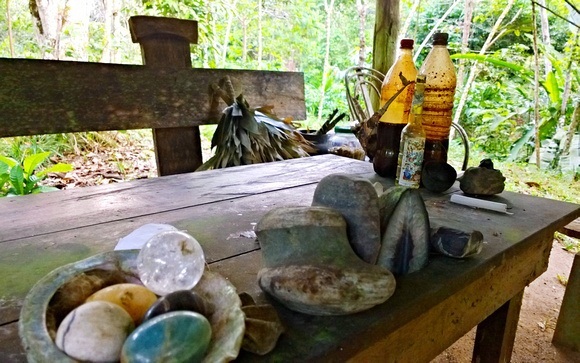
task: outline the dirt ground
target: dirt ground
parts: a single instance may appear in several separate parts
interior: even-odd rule
[[[559,363],[580,363],[580,352],[575,352],[555,346],[551,343],[565,289],[558,276],[567,281],[573,261],[574,255],[564,250],[558,242],[554,241],[549,263],[548,270],[528,286],[525,291],[520,316],[511,362],[516,363],[548,362]],[[471,362],[471,357],[475,335],[475,328],[435,359],[433,363],[456,363]]]
[[[559,363],[580,363],[580,353],[556,347],[551,343],[565,287],[559,279],[566,280],[569,275],[574,255],[564,250],[558,242],[554,240],[548,270],[526,288],[511,362],[516,363],[550,362]],[[113,183],[128,179],[151,177],[156,175],[155,161],[151,143],[146,142],[140,145],[119,145],[114,149],[101,149],[82,156],[68,156],[57,161],[72,163],[76,168],[75,172],[54,176],[47,180],[46,184],[68,189],[90,185]],[[471,356],[475,334],[475,328],[437,357],[433,362],[442,363],[471,362]]]

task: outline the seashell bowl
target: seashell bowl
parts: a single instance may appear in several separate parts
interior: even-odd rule
[[[140,283],[136,265],[138,250],[109,251],[86,259],[57,268],[36,283],[25,298],[22,308],[19,323],[19,334],[29,362],[77,362],[59,349],[53,341],[59,324],[69,312],[84,302],[86,298],[94,292],[106,286],[125,282]],[[240,349],[245,330],[244,314],[241,308],[241,302],[234,286],[219,274],[208,271],[207,267],[202,277],[193,290],[204,298],[210,306],[212,313],[207,317],[212,327],[212,338],[203,362],[227,362],[236,358]]]

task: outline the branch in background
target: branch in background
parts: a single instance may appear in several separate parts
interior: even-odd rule
[[[408,33],[408,29],[412,20],[413,16],[416,14],[418,7],[419,7],[422,0],[414,0],[408,15],[402,28],[400,29],[399,34],[399,38],[404,38],[409,37]],[[411,38],[415,38],[416,35]]]
[[[575,5],[570,2],[570,0],[564,0],[566,3],[567,4],[574,9],[577,14],[580,14],[580,10],[578,8],[577,9]]]
[[[332,27],[332,17],[334,9],[334,0],[325,0],[324,6],[326,13],[326,24],[325,29],[326,33],[325,48],[325,54],[323,67],[322,72],[322,77],[320,91],[320,98],[318,108],[318,115],[317,120],[320,122],[322,119],[323,108],[325,99],[325,95],[326,83],[328,80],[328,73],[330,69],[330,42]]]
[[[473,14],[475,6],[477,0],[466,0],[464,7],[464,14],[462,34],[461,50],[461,54],[465,54],[468,49],[468,45],[469,37],[471,30]],[[463,84],[465,69],[465,60],[460,58],[459,65],[457,75],[457,84],[460,88]]]
[[[470,88],[479,72],[479,64],[474,63],[471,68],[465,87],[463,88],[460,100],[455,112],[453,121],[458,124],[464,107],[466,103]],[[480,55],[484,55],[491,45],[500,38],[495,36],[500,26],[508,12],[511,10],[515,0],[510,0],[504,9],[501,15],[497,19],[479,53]],[[522,9],[520,9],[508,24],[508,25],[518,17]],[[501,31],[500,34],[504,34]]]
[[[565,21],[578,28],[580,28],[580,25],[577,24],[571,21],[557,13],[549,8],[538,3],[534,1],[532,1],[532,6],[536,5],[548,11],[554,15]],[[567,4],[571,6],[576,12],[580,14],[578,11],[569,1],[565,0]]]
[[[572,68],[574,61],[574,56],[576,48],[579,46],[578,41],[580,32],[577,28],[574,39],[568,62],[566,69],[566,75],[563,94],[562,95],[562,102],[560,111],[561,115],[558,124],[559,127],[563,127],[564,125],[567,103],[570,95],[572,75]]]
[[[359,22],[359,54],[358,65],[361,67],[365,65],[366,57],[366,45],[365,28],[367,11],[367,7],[365,2],[361,0],[357,0],[356,3],[357,10]]]
[[[455,0],[445,13],[443,15],[441,18],[439,18],[432,28],[430,32],[425,38],[419,47],[416,51],[413,61],[416,62],[420,53],[430,39],[437,30],[443,21],[447,20],[446,19],[455,7],[459,4],[461,0]]]
[[[533,40],[533,46],[535,66],[534,73],[534,104],[535,138],[535,143],[536,165],[539,170],[541,165],[540,152],[540,137],[539,132],[540,126],[539,103],[539,59],[537,41],[536,10],[535,6],[536,2],[532,1],[532,18]]]
[[[540,10],[540,21],[541,25],[542,43],[546,45],[551,44],[551,40],[548,20],[548,16],[546,10],[542,7]],[[548,74],[552,71],[552,64],[547,54],[545,52],[544,57],[544,73],[547,79]],[[540,5],[545,5],[545,0],[538,0]]]
[[[14,47],[14,43],[12,29],[12,22],[10,10],[10,0],[6,0],[6,16],[8,28],[9,47],[10,49],[11,58],[15,57]]]

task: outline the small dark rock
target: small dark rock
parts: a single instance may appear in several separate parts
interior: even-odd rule
[[[484,159],[480,161],[479,167],[480,167],[493,170],[494,169],[494,165],[492,160],[488,158],[486,159]]]
[[[447,163],[437,162],[428,162],[423,166],[422,177],[422,183],[425,188],[433,192],[440,193],[445,191],[453,185],[457,177],[457,172],[452,166]]]
[[[212,313],[210,306],[200,295],[190,290],[180,290],[168,294],[160,298],[148,309],[143,318],[143,322],[156,316],[170,312],[177,311],[191,311],[199,313],[207,317]]]

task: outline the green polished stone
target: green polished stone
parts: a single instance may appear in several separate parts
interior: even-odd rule
[[[121,362],[126,363],[144,363],[163,362],[168,363],[201,362],[208,347],[211,337],[211,327],[209,321],[201,314],[189,311],[176,311],[157,316],[139,326],[127,339],[122,347]]]

